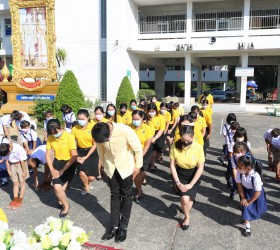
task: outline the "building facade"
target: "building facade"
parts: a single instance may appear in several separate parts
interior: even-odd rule
[[[204,68],[219,65],[234,65],[238,67],[245,67],[257,65],[280,65],[280,0],[234,0],[138,0],[84,0],[82,5],[73,0],[58,0],[56,4],[56,20],[57,46],[66,48],[69,52],[69,56],[66,67],[74,71],[82,89],[89,98],[100,98],[105,101],[115,101],[119,85],[124,76],[128,76],[136,94],[139,88],[139,82],[148,76],[147,69],[154,69],[148,74],[153,76],[156,92],[160,97],[166,95],[165,84],[166,78],[173,74],[173,80],[178,78],[185,83],[185,104],[190,105],[191,87],[191,82],[196,81],[199,94],[201,90],[201,82],[206,81]],[[237,88],[241,93],[240,103],[243,107],[246,103],[246,80],[239,78]],[[181,66],[180,72],[166,72],[169,66]],[[7,15],[5,1],[4,2],[4,11],[0,11],[1,25],[1,31],[3,27],[3,15]],[[8,57],[10,52],[8,43],[5,39],[3,46]],[[217,81],[223,72],[216,73],[215,81]],[[280,88],[280,77],[276,85]],[[278,94],[278,102],[280,98]]]

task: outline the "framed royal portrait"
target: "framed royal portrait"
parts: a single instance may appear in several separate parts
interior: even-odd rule
[[[31,78],[35,79],[40,78],[51,80],[56,79],[57,70],[56,59],[56,51],[55,42],[56,38],[55,33],[55,14],[54,12],[55,0],[9,0],[12,23],[12,33],[11,40],[13,48],[13,77],[14,81],[21,81],[26,78]]]

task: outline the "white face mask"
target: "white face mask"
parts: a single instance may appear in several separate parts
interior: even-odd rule
[[[151,118],[155,116],[156,114],[156,112],[149,112],[149,115]]]
[[[236,141],[239,142],[243,142],[244,141],[244,137],[236,137]]]
[[[95,117],[97,121],[101,121],[103,117],[103,115],[95,115]]]
[[[204,108],[202,109],[205,109],[209,106],[207,105],[202,107]]]
[[[158,100],[154,99],[153,98],[152,103],[156,103],[156,101]]]
[[[165,114],[167,111],[168,110],[164,110],[162,109],[160,110],[161,114]]]

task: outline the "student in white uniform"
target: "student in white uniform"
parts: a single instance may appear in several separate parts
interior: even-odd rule
[[[273,157],[273,161],[276,167],[276,179],[275,179],[278,183],[280,180],[280,136],[276,137],[274,137],[272,138],[270,150],[271,150]]]
[[[28,166],[33,167],[34,183],[35,190],[46,191],[47,191],[51,189],[51,178],[49,169],[48,165],[46,161],[46,145],[41,145],[34,150],[30,156],[30,157],[28,160]],[[43,164],[45,168],[44,171],[44,180],[42,184],[39,184],[37,167],[38,168],[41,163],[42,166]]]
[[[71,129],[72,125],[73,122],[76,121],[76,117],[71,107],[67,105],[62,105],[61,108],[63,122],[65,123],[65,128]]]
[[[12,120],[15,120],[16,128],[17,126],[18,130],[20,129],[20,125],[21,121],[27,121],[31,122],[30,116],[25,112],[16,110],[14,110],[11,115]]]
[[[12,202],[9,204],[8,208],[14,209],[18,209],[22,206],[23,198],[25,193],[26,185],[26,180],[29,176],[28,168],[26,163],[27,157],[26,153],[23,147],[17,143],[13,143],[5,138],[1,141],[0,148],[0,156],[3,156],[5,160],[8,172],[10,177],[13,182],[13,194],[14,198]]]
[[[267,149],[268,155],[268,164],[269,162],[268,169],[270,171],[276,171],[276,165],[274,165],[272,150],[272,139],[277,137],[280,136],[280,130],[279,128],[275,128],[273,129],[269,129],[265,132],[264,137]]]
[[[239,192],[241,199],[242,212],[242,216],[245,226],[244,236],[247,237],[251,235],[251,228],[250,221],[260,219],[262,214],[267,212],[267,203],[262,180],[261,178],[262,174],[262,170],[260,166],[257,162],[253,157],[248,155],[244,155],[239,158],[237,163],[240,174],[238,174],[236,180]]]
[[[0,136],[2,136],[8,138],[10,141],[11,137],[10,139],[9,129],[12,123],[13,119],[12,119],[10,114],[9,114],[2,116],[0,119]]]

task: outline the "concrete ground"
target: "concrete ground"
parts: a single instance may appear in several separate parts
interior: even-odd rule
[[[279,126],[280,118],[267,116],[263,114],[246,113],[237,115],[239,123],[247,129],[248,134],[255,157],[262,160],[264,164],[265,184],[269,212],[264,215],[262,220],[251,222],[252,235],[249,239],[242,236],[243,227],[240,223],[241,215],[238,198],[233,201],[229,199],[229,191],[224,178],[225,168],[218,163],[217,158],[221,153],[221,148],[224,141],[223,137],[219,134],[222,118],[225,120],[227,114],[218,111],[214,115],[214,131],[211,140],[211,147],[207,155],[207,160],[205,169],[194,207],[191,212],[190,230],[182,231],[178,226],[184,217],[181,212],[179,198],[174,193],[171,186],[171,180],[168,157],[164,156],[164,164],[158,164],[158,171],[154,173],[148,173],[148,185],[143,188],[144,193],[140,206],[134,203],[126,241],[118,245],[113,240],[102,243],[101,238],[109,221],[110,197],[109,189],[104,181],[95,181],[93,190],[85,196],[80,196],[81,183],[76,175],[68,194],[71,209],[70,217],[76,224],[93,233],[90,239],[91,243],[98,243],[123,249],[232,249],[279,249],[280,241],[279,234],[280,226],[280,184],[274,181],[275,173],[267,172],[267,156],[264,141],[262,137],[267,129]],[[31,224],[35,226],[43,222],[47,216],[58,216],[59,211],[56,207],[56,201],[53,191],[46,193],[35,191],[32,186],[32,177],[28,181],[28,186],[23,207],[17,211],[13,211],[6,208],[10,200],[12,192],[12,184],[0,192],[0,205],[8,216],[10,227],[14,227],[28,232]]]

